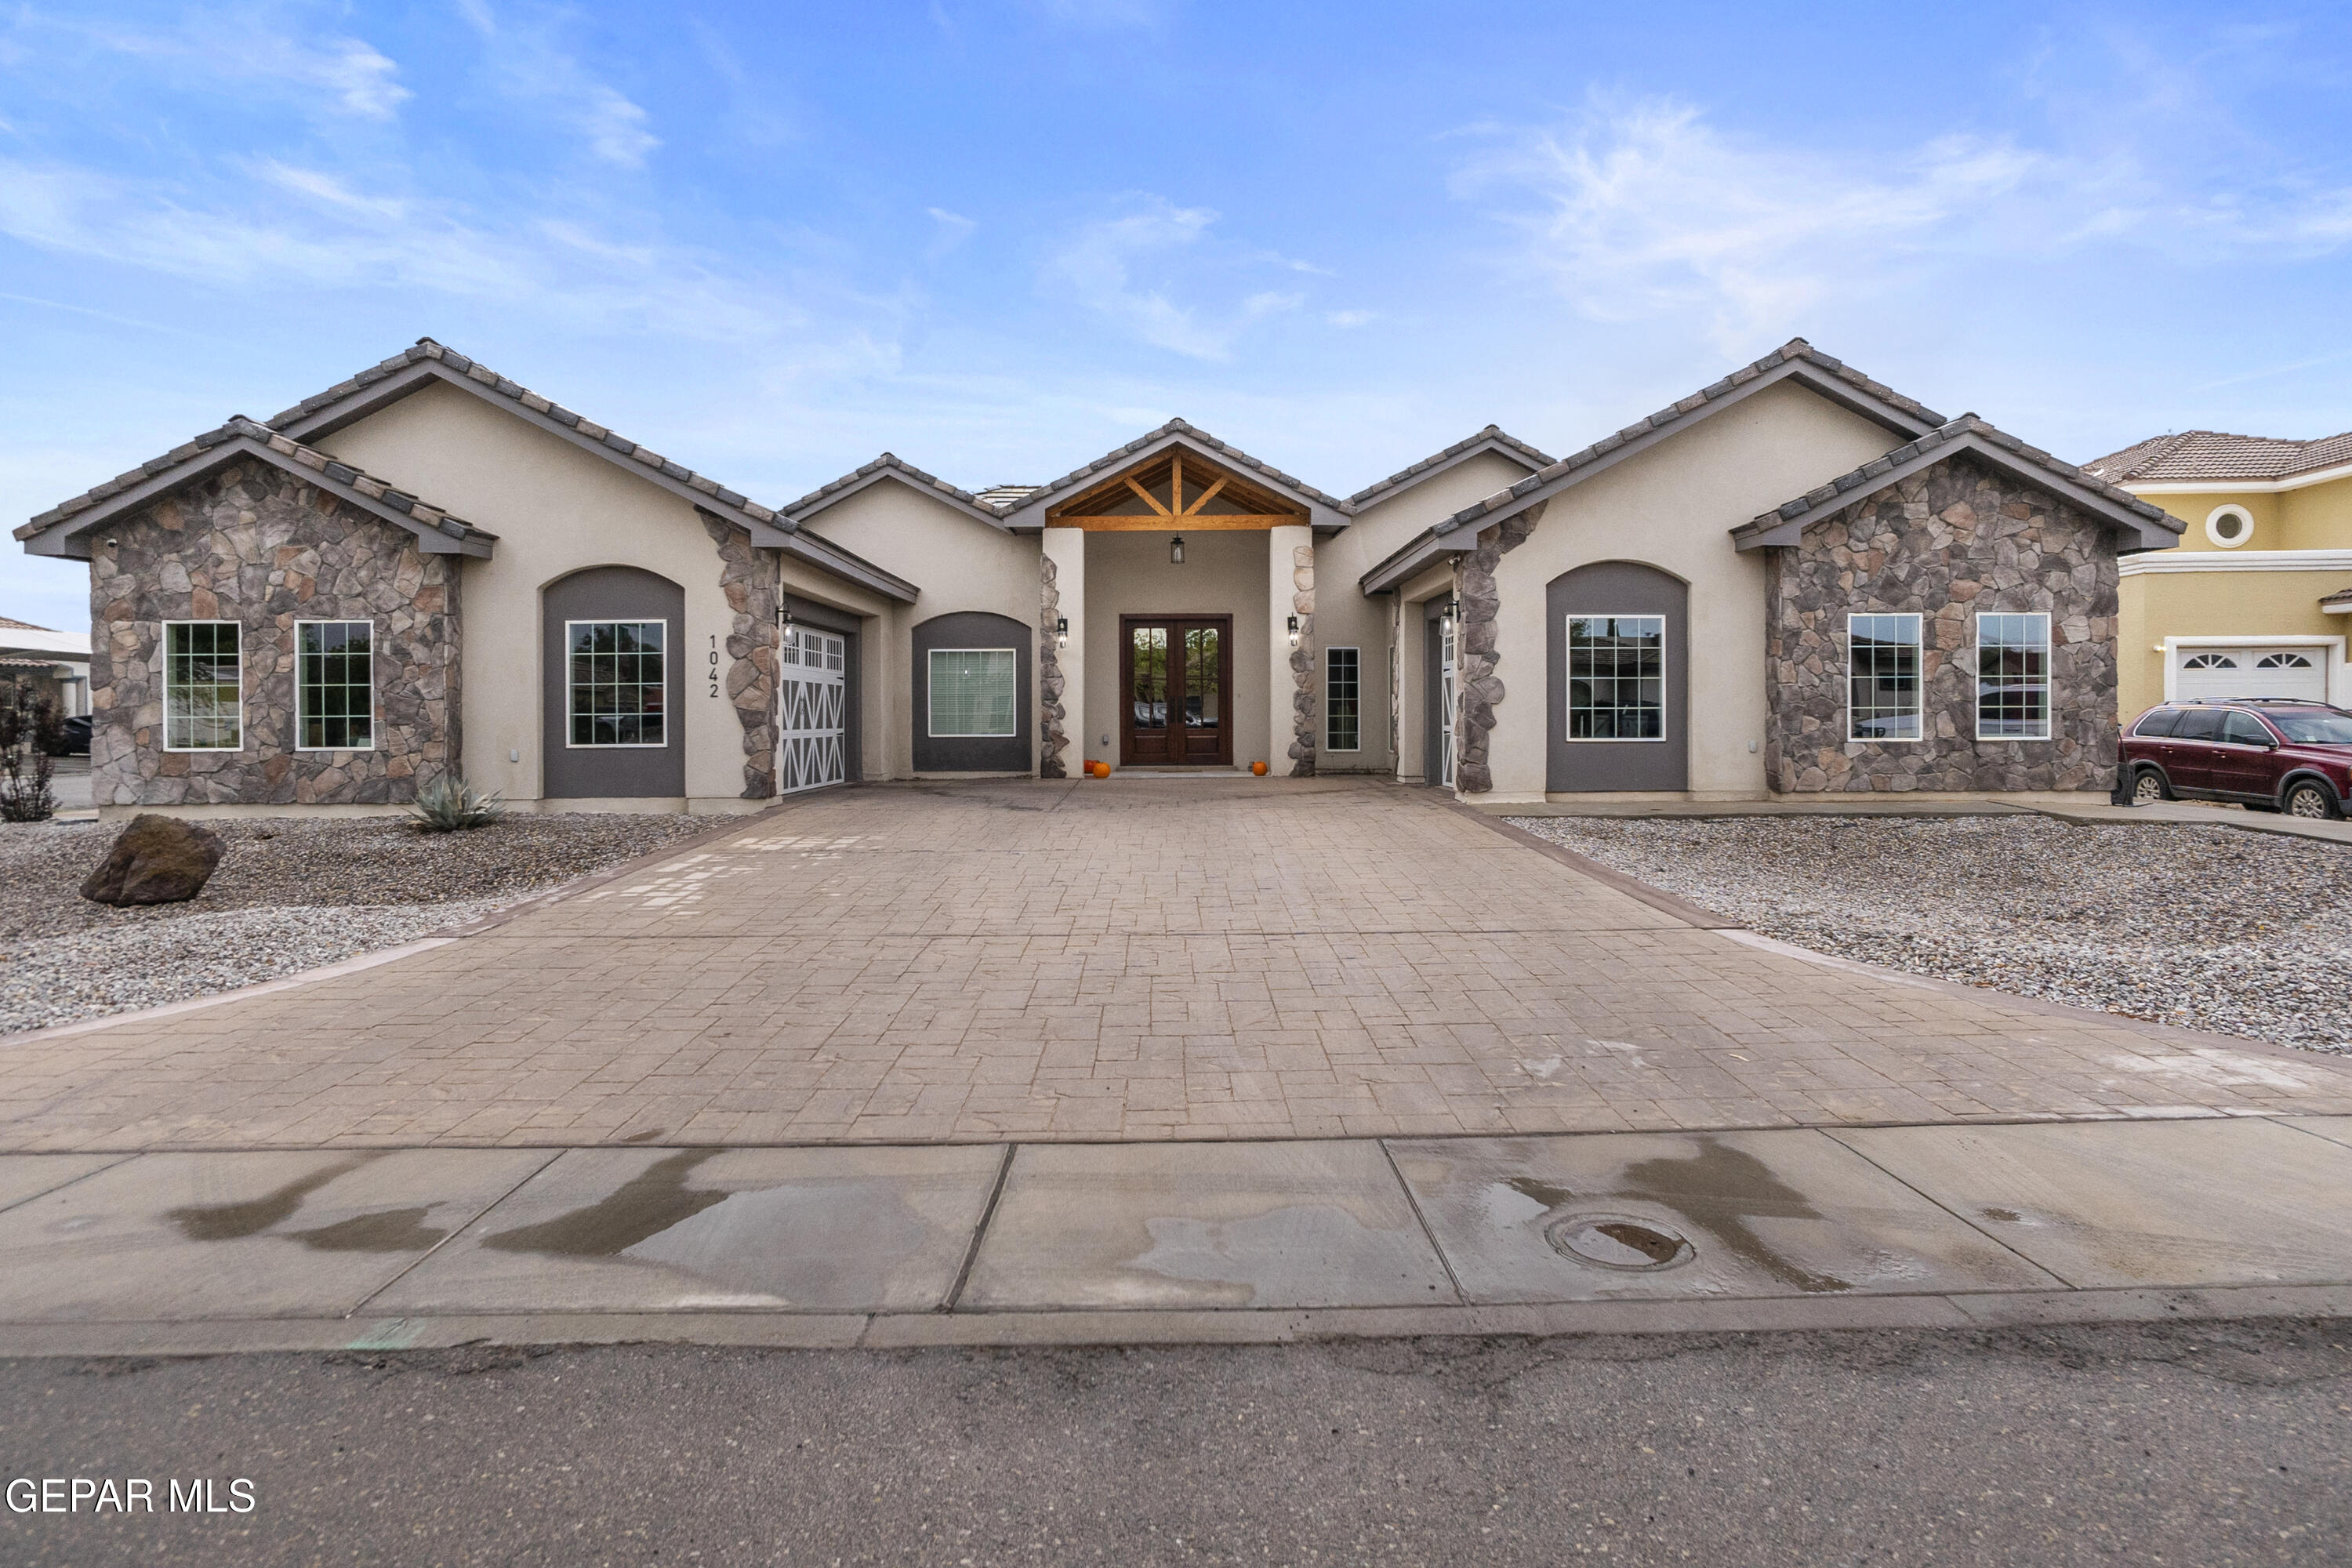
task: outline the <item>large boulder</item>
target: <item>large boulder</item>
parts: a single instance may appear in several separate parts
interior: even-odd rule
[[[225,845],[216,834],[196,824],[144,813],[135,818],[116,838],[104,861],[90,874],[80,890],[85,899],[114,906],[147,905],[186,900],[198,895],[222,858]]]

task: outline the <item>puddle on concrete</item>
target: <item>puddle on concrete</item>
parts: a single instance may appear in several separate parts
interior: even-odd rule
[[[202,1242],[235,1240],[259,1235],[293,1215],[309,1194],[379,1157],[373,1152],[355,1155],[285,1184],[260,1197],[236,1204],[184,1206],[169,1211],[166,1215],[188,1240]]]
[[[2001,1222],[2020,1222],[2022,1216],[2018,1211],[1999,1207],[1988,1207],[1980,1210],[1981,1215],[1986,1218]]]
[[[1565,1206],[1576,1200],[1576,1194],[1572,1190],[1532,1177],[1522,1176],[1508,1179],[1506,1184],[1508,1187],[1549,1210]]]
[[[1654,1271],[1690,1260],[1696,1254],[1687,1239],[1655,1223],[1623,1216],[1581,1215],[1558,1221],[1545,1231],[1554,1248],[1575,1259],[1610,1268],[1629,1271]]]
[[[1780,1256],[1745,1223],[1751,1218],[1822,1219],[1802,1193],[1782,1183],[1763,1162],[1744,1152],[1700,1136],[1697,1153],[1686,1159],[1663,1158],[1633,1163],[1624,1173],[1631,1185],[1614,1195],[1649,1200],[1668,1206],[1715,1236],[1726,1249],[1803,1293],[1830,1293],[1852,1289],[1851,1281],[1805,1268]]]
[[[422,1224],[431,1208],[428,1205],[360,1215],[329,1226],[287,1234],[315,1250],[331,1251],[397,1252],[428,1250],[445,1238],[448,1232]]]
[[[685,1181],[693,1171],[720,1150],[684,1150],[660,1160],[598,1202],[548,1221],[485,1237],[485,1247],[578,1258],[613,1258],[729,1199],[727,1191],[688,1191]]]

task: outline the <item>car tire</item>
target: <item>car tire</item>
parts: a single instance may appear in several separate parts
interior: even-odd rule
[[[2343,815],[2332,788],[2307,778],[2289,787],[2281,806],[2286,815],[2299,818],[2327,820],[2339,819]]]
[[[2172,800],[2174,796],[2162,773],[2157,768],[2142,768],[2135,776],[2132,797],[2132,805],[2142,805]]]

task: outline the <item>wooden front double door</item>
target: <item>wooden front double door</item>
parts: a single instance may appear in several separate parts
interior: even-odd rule
[[[1234,759],[1232,731],[1232,616],[1121,616],[1121,678],[1126,698],[1121,710],[1120,756],[1122,765],[1231,765]]]

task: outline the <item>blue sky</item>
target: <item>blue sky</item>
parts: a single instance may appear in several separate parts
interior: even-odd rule
[[[0,516],[12,524],[221,420],[273,412],[428,334],[750,494],[780,504],[887,449],[964,486],[1038,480],[1178,414],[1325,488],[1346,494],[1492,420],[1555,453],[1575,448],[1799,334],[1948,414],[1969,409],[2076,461],[2172,427],[2311,436],[2352,425],[2352,8],[2311,6],[1885,6],[1221,5],[1165,0],[566,6],[520,0],[119,5],[0,1]],[[87,620],[80,568],[25,559],[0,554],[0,614],[77,627]]]

